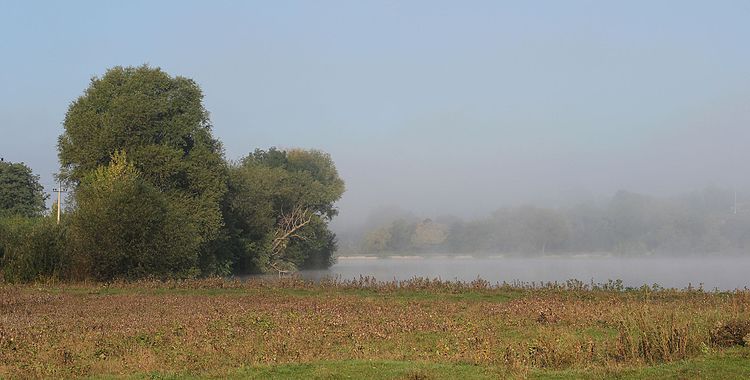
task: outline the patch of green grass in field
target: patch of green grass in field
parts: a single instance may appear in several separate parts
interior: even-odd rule
[[[397,361],[359,361],[326,362],[260,367],[245,368],[232,375],[228,378],[243,379],[379,379],[412,379],[416,380],[459,379],[495,379],[505,377],[503,373],[493,368],[461,364],[446,364],[420,363]]]
[[[543,380],[588,379],[620,379],[624,380],[633,379],[750,379],[750,347],[729,349],[722,352],[708,355],[704,357],[664,364],[634,368],[599,368],[588,370],[573,370],[557,371],[535,370],[530,373],[530,378]]]
[[[136,379],[187,379],[210,378],[245,379],[375,379],[409,379],[420,380],[526,378],[543,380],[596,379],[750,379],[750,348],[728,350],[701,358],[659,365],[636,368],[608,368],[596,367],[584,370],[567,370],[563,371],[545,370],[533,370],[527,373],[519,372],[510,372],[506,369],[462,364],[449,364],[418,362],[353,360],[349,361],[329,361],[299,364],[289,364],[247,367],[243,367],[231,373],[207,375],[199,375],[164,373],[151,373],[141,374],[130,377]],[[104,376],[97,379],[109,379],[114,377]]]
[[[206,375],[184,374],[154,372],[138,374],[126,377],[128,379],[151,379],[155,380],[182,379],[242,379],[255,380],[278,379],[303,380],[314,379],[327,380],[350,379],[368,379],[377,380],[396,379],[423,380],[482,379],[493,379],[515,377],[499,369],[462,364],[448,364],[420,363],[401,361],[376,361],[355,360],[351,361],[333,361],[299,364],[290,364],[271,366],[243,367],[231,373]],[[115,375],[91,377],[91,379],[109,380],[123,378]]]
[[[613,328],[597,327],[587,327],[589,328],[580,329],[575,331],[574,335],[581,338],[590,338],[595,341],[602,341],[616,337],[618,334],[618,330]]]

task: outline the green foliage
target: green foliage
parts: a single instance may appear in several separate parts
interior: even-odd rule
[[[0,162],[0,215],[19,215],[27,217],[40,216],[46,209],[45,202],[48,196],[43,192],[43,188],[39,183],[39,176],[33,174],[30,168],[22,163],[12,163],[11,162]]]
[[[310,224],[302,230],[301,235],[306,237],[305,239],[293,240],[288,249],[288,256],[297,268],[312,269],[326,269],[335,263],[335,258],[333,255],[337,248],[337,242],[336,235],[328,229],[327,223],[322,218],[315,216]]]
[[[77,207],[71,218],[70,236],[73,259],[74,277],[81,278],[91,277],[101,280],[117,278],[134,279],[148,277],[185,277],[197,273],[198,251],[201,240],[195,225],[184,223],[184,215],[190,213],[195,200],[188,197],[178,197],[160,192],[151,184],[142,178],[133,165],[127,161],[126,153],[116,153],[109,165],[100,167],[82,181],[77,190]]]
[[[333,204],[343,195],[344,185],[338,174],[330,155],[316,150],[296,150],[285,151],[272,148],[267,151],[257,150],[230,168],[228,191],[223,204],[225,226],[224,252],[231,252],[231,260],[235,263],[234,272],[242,273],[268,271],[270,248],[274,230],[282,215],[299,206],[313,213],[313,219],[300,233],[301,239],[294,239],[287,249],[288,263],[300,268],[326,267],[333,263],[332,255],[336,247],[335,235],[327,229],[327,223],[338,213]]]
[[[58,141],[59,153],[65,179],[78,182],[101,165],[107,165],[114,151],[125,150],[139,171],[160,190],[178,189],[198,193],[216,193],[215,197],[221,196],[222,173],[212,173],[221,163],[221,145],[211,135],[208,114],[202,104],[202,93],[195,81],[182,77],[171,77],[159,69],[146,66],[134,67],[116,67],[108,70],[102,78],[93,78],[89,87],[82,96],[71,104],[65,118],[64,125],[65,131]]]
[[[296,205],[304,205],[330,221],[337,213],[334,204],[341,196],[345,189],[343,180],[341,179],[329,154],[316,150],[310,150],[294,149],[287,151],[272,148],[267,151],[257,150],[246,157],[242,160],[242,166],[251,170],[258,167],[272,168],[277,186],[274,192],[273,205],[276,210],[289,210]]]
[[[133,195],[148,196],[156,209],[164,213],[160,218],[170,220],[180,214],[182,229],[195,234],[197,239],[178,239],[174,242],[189,242],[186,246],[174,247],[186,252],[185,257],[199,256],[204,274],[218,273],[223,265],[218,262],[215,240],[222,225],[222,216],[219,203],[226,190],[227,175],[221,145],[212,135],[208,113],[202,105],[202,92],[193,80],[182,77],[172,77],[157,68],[141,67],[116,67],[109,70],[100,78],[94,78],[84,94],[70,105],[64,121],[65,132],[59,137],[58,146],[63,178],[75,185],[80,184],[100,167],[108,165],[115,152],[126,151],[142,182]],[[181,270],[193,259],[179,263]],[[95,190],[89,190],[90,199],[99,199],[91,193]]]
[[[271,234],[276,222],[277,217],[274,205],[275,192],[279,187],[286,174],[283,169],[254,163],[247,163],[230,167],[229,173],[228,190],[222,205],[225,226],[223,232],[219,251],[223,252],[230,257],[227,259],[233,263],[233,270],[238,273],[251,273],[261,271],[267,264],[266,260],[270,247]]]
[[[28,282],[48,278],[59,275],[68,268],[68,260],[66,248],[66,225],[57,225],[51,217],[38,217],[30,218],[17,215],[0,219],[0,270],[4,279],[10,282]]]
[[[30,281],[40,277],[55,275],[78,279],[136,279],[148,277],[177,278],[265,271],[277,261],[278,247],[283,247],[285,264],[290,267],[309,268],[328,267],[333,263],[337,237],[328,229],[328,223],[337,213],[334,203],[341,197],[345,187],[329,154],[315,150],[256,150],[234,166],[224,160],[221,144],[212,135],[208,113],[202,103],[203,93],[193,80],[169,75],[159,69],[144,65],[139,67],[114,67],[99,78],[93,78],[85,93],[70,105],[64,121],[64,133],[58,138],[58,152],[61,164],[60,176],[73,190],[72,208],[62,227],[52,226],[47,219],[27,219],[39,215],[45,210],[45,198],[37,179],[23,164],[0,163],[0,215],[20,215],[0,223],[0,264],[4,276],[11,281]],[[299,210],[305,221],[300,230],[285,236],[284,245],[277,244],[281,222],[293,210]]]

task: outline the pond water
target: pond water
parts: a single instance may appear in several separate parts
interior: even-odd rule
[[[360,276],[372,276],[379,280],[404,280],[416,277],[438,278],[445,280],[471,281],[480,278],[496,283],[519,281],[528,282],[563,282],[570,279],[577,279],[587,283],[604,283],[610,280],[622,280],[624,285],[636,287],[657,284],[664,287],[686,288],[690,285],[697,287],[701,285],[707,290],[732,290],[750,287],[750,257],[714,257],[710,258],[692,257],[603,257],[528,258],[462,258],[440,257],[414,258],[339,258],[338,262],[328,270],[301,272],[302,276],[309,279],[317,279],[327,275],[351,280]]]

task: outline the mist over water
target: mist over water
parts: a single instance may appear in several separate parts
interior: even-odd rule
[[[702,287],[706,290],[734,290],[748,287],[748,269],[750,265],[750,257],[714,257],[708,258],[691,256],[687,257],[589,257],[533,258],[391,258],[382,259],[340,258],[337,264],[328,270],[302,272],[303,278],[318,279],[326,276],[337,277],[343,280],[352,279],[362,276],[370,276],[382,281],[399,280],[421,277],[467,282],[480,278],[496,283],[520,281],[529,283],[552,282],[564,282],[570,279],[576,279],[588,283],[605,283],[610,280],[622,280],[625,287],[637,287],[657,284],[666,288]]]

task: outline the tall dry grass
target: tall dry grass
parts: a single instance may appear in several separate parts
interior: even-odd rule
[[[616,282],[605,284],[588,284],[577,281],[539,284],[491,284],[482,280],[465,283],[418,278],[406,281],[380,281],[363,277],[352,280],[327,279],[316,283],[297,279],[239,281],[222,279],[65,284],[51,282],[24,286],[0,285],[0,377],[15,378],[44,377],[67,377],[159,371],[221,374],[243,365],[359,359],[421,361],[507,367],[522,372],[535,368],[583,368],[591,366],[624,366],[652,364],[699,356],[730,344],[747,344],[736,339],[748,319],[749,291],[706,292],[701,289],[624,288]]]

